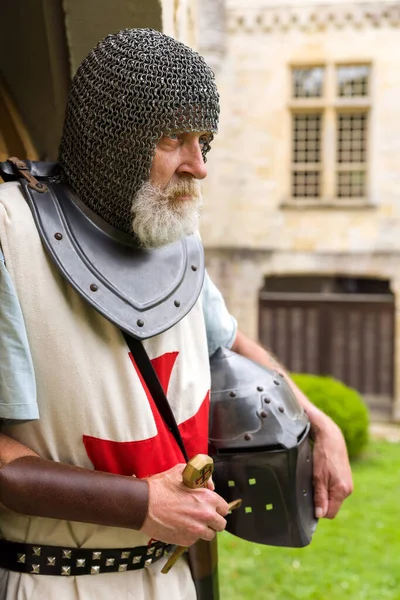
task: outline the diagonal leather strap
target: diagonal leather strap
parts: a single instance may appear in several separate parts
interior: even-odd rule
[[[126,333],[122,332],[126,342],[134,358],[138,368],[157,407],[163,419],[176,441],[187,463],[189,460],[180,432],[171,408],[154,368],[141,341],[130,336]]]

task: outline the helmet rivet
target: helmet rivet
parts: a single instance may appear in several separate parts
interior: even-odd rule
[[[191,267],[192,271],[197,271],[197,266],[193,265]]]
[[[280,372],[278,373],[281,378],[284,378],[284,374]]]
[[[267,404],[270,404],[271,403],[271,399],[269,398],[264,398],[264,402]]]
[[[137,321],[137,326],[139,327],[143,327],[144,325],[144,321],[140,319],[138,320]]]
[[[244,435],[244,439],[247,441],[251,440],[252,438],[252,436],[248,433],[247,433]]]
[[[264,389],[262,386],[257,386],[257,391],[262,392]]]
[[[98,286],[95,284],[93,282],[90,286],[90,290],[94,292],[96,292],[98,290]]]
[[[179,307],[180,305],[180,301],[176,300],[174,302],[175,307]]]
[[[274,381],[273,379],[273,383],[278,386],[280,385],[280,381],[279,381],[275,379]]]
[[[265,412],[264,410],[260,412],[260,416],[263,418],[267,418],[268,415],[266,411]]]
[[[284,408],[281,406],[279,406],[279,411],[282,413],[284,413]]]
[[[229,395],[231,397],[236,397],[236,393],[233,391],[231,391]]]
[[[55,239],[57,240],[61,240],[63,237],[63,235],[59,232],[58,232],[54,234]]]

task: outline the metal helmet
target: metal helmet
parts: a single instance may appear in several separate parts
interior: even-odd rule
[[[217,132],[219,116],[219,98],[213,73],[201,56],[182,43],[158,31],[147,29],[126,29],[102,39],[82,62],[73,80],[69,96],[59,156],[62,180],[70,185],[84,204],[116,228],[132,235],[132,200],[142,184],[149,179],[150,169],[157,142],[163,135],[193,131]],[[210,147],[208,141],[203,144],[203,160]]]
[[[241,507],[227,516],[227,531],[241,538],[258,543],[277,546],[302,547],[310,542],[317,523],[314,514],[312,475],[312,454],[309,437],[310,424],[304,411],[300,406],[285,378],[277,372],[269,370],[229,350],[220,348],[211,358],[211,392],[209,452],[215,463],[214,480],[217,492],[229,502],[239,498],[243,500]]]

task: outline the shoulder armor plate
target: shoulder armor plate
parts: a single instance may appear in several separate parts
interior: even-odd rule
[[[67,186],[46,182],[48,192],[39,193],[30,188],[25,180],[20,180],[43,243],[61,272],[78,293],[108,320],[137,339],[145,339],[161,333],[173,326],[191,310],[200,295],[204,277],[204,259],[202,243],[196,234],[159,249],[141,249],[136,246],[132,237],[111,227],[84,205]]]

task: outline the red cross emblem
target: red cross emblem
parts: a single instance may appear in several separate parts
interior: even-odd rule
[[[180,462],[186,462],[173,436],[163,421],[131,354],[128,353],[144,389],[150,405],[157,430],[157,436],[139,441],[120,442],[83,435],[83,442],[88,456],[96,470],[129,476],[133,475],[142,478],[167,470]],[[178,426],[189,458],[199,453],[207,453],[208,439],[209,391],[196,414]],[[179,352],[171,352],[151,360],[164,391],[167,395],[171,374]]]

